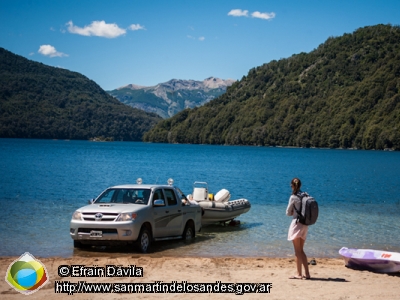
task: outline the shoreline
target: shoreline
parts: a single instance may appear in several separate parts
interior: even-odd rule
[[[140,294],[122,293],[115,294],[105,293],[92,294],[78,293],[71,294],[55,292],[56,285],[64,282],[77,283],[84,281],[88,283],[127,283],[156,283],[183,284],[208,283],[220,286],[224,284],[254,283],[265,287],[270,284],[268,295],[256,293],[244,293],[240,299],[282,299],[293,298],[294,294],[300,299],[374,299],[378,297],[385,299],[398,299],[398,287],[400,272],[392,274],[383,274],[351,269],[346,267],[342,258],[315,258],[317,265],[310,265],[311,280],[288,279],[295,274],[295,258],[251,257],[184,257],[162,256],[156,257],[139,254],[117,256],[112,253],[102,253],[102,256],[83,256],[77,255],[69,258],[57,257],[34,257],[44,265],[49,276],[49,281],[38,291],[28,296],[31,299],[40,299],[47,297],[61,299],[85,299],[94,297],[98,300],[105,299],[132,299],[132,297],[143,299],[173,298],[185,299],[189,297],[231,299],[236,296],[235,292],[190,294],[168,293],[144,293]],[[22,295],[14,290],[4,279],[0,281],[0,298],[5,299],[19,299]],[[0,273],[5,277],[8,267],[20,256],[1,256],[0,261]],[[89,277],[94,270],[107,270],[108,267],[111,271],[107,275],[118,275],[116,271],[121,271],[122,276],[118,277],[107,276],[101,277]],[[75,276],[60,277],[60,266],[67,266],[72,273],[72,266],[84,266],[76,269]]]

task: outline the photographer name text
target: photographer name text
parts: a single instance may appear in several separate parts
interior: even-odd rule
[[[97,266],[73,265],[60,265],[58,268],[58,275],[61,277],[143,277],[143,268],[135,265],[124,266],[110,265],[106,265],[105,267]]]

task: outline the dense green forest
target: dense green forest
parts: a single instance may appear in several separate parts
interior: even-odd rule
[[[139,110],[123,104],[109,95],[94,82],[81,74],[63,69],[48,66],[27,59],[0,48],[0,137],[21,138],[72,139],[89,139],[97,137],[101,140],[141,141],[144,132],[148,131],[154,124],[161,120],[159,116]]]
[[[400,26],[377,25],[358,29],[353,33],[331,38],[310,53],[301,53],[288,58],[270,62],[250,70],[247,75],[227,89],[227,93],[199,108],[187,109],[168,119],[162,121],[144,135],[144,141],[176,143],[198,143],[211,144],[316,147],[374,149],[400,149]]]

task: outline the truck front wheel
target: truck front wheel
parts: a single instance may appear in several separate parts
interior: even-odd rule
[[[149,230],[145,227],[143,227],[140,232],[136,245],[138,249],[141,253],[147,253],[150,247],[151,241],[151,234]]]

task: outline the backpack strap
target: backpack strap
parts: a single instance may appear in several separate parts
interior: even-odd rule
[[[301,215],[302,207],[302,201],[303,197],[308,196],[308,194],[304,192],[299,191],[296,195],[297,196],[300,198],[300,210],[297,210],[296,205],[295,207],[295,203],[293,203],[294,210],[295,210],[297,214],[297,218],[296,223],[297,225],[297,221],[298,222]]]

